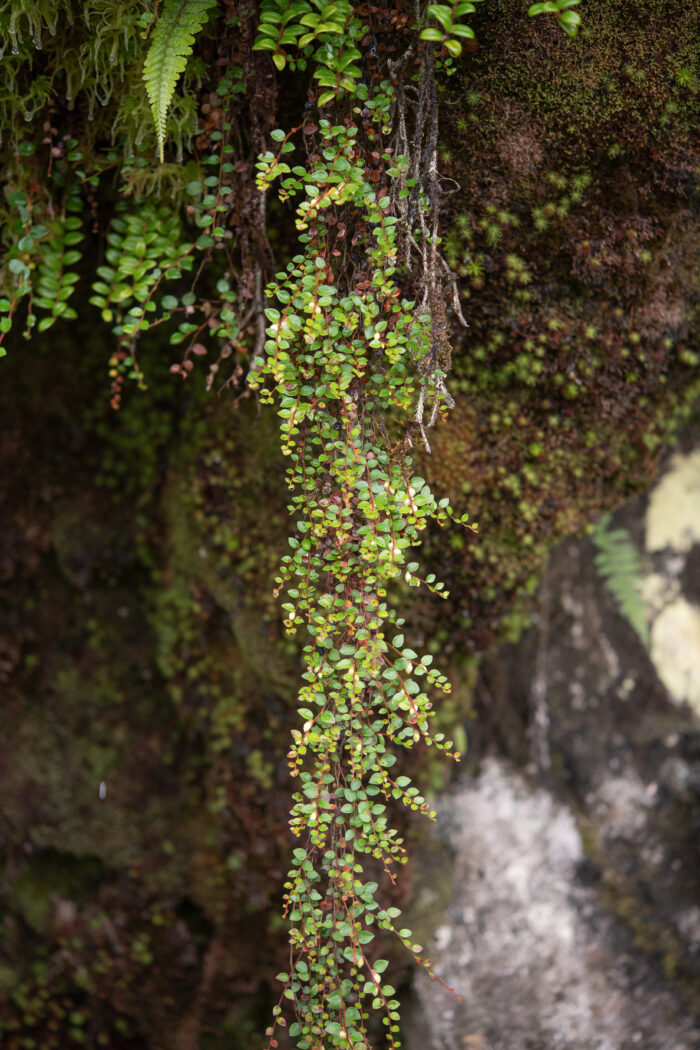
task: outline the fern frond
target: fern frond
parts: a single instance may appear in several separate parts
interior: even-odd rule
[[[161,14],[154,27],[151,44],[145,62],[143,75],[155,125],[160,159],[163,163],[167,112],[173,97],[178,79],[185,69],[196,37],[207,19],[210,9],[215,6],[216,0],[166,0]]]
[[[647,647],[649,643],[649,628],[646,618],[644,601],[640,589],[643,566],[640,556],[627,530],[621,528],[608,530],[611,514],[606,514],[592,532],[592,540],[597,550],[594,560],[595,566],[621,612]]]

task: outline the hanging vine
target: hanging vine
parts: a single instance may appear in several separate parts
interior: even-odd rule
[[[446,677],[406,643],[401,616],[390,596],[398,579],[442,593],[442,584],[429,575],[424,581],[411,554],[431,518],[441,524],[455,518],[447,500],[438,503],[423,479],[413,475],[409,450],[417,435],[429,450],[427,431],[451,400],[444,383],[450,357],[445,308],[447,296],[461,319],[452,273],[439,252],[438,225],[441,191],[436,159],[437,113],[433,43],[418,40],[418,26],[400,42],[404,49],[382,67],[376,59],[378,38],[385,28],[375,7],[364,24],[346,9],[346,53],[335,39],[321,44],[338,49],[332,61],[346,72],[333,95],[320,70],[320,107],[333,103],[334,122],[323,116],[289,132],[273,131],[278,150],[265,153],[258,164],[261,191],[280,181],[280,199],[296,198],[296,223],[303,250],[268,289],[268,339],[249,380],[264,401],[274,401],[279,416],[295,532],[277,580],[288,632],[303,627],[310,637],[299,699],[303,728],[294,731],[288,762],[298,785],[290,824],[299,841],[285,887],[285,913],[290,922],[290,954],[275,1022],[283,1024],[285,1000],[293,1013],[290,1033],[301,1050],[368,1045],[368,1009],[381,1011],[391,1047],[398,1046],[398,1000],[383,976],[387,961],[375,958],[370,947],[378,931],[391,931],[430,969],[410,930],[399,925],[400,910],[381,906],[371,871],[380,870],[392,881],[404,850],[387,809],[395,801],[427,813],[429,806],[407,776],[395,776],[396,750],[423,742],[455,757],[452,743],[431,728],[433,705],[428,689],[450,691]],[[290,167],[287,161],[300,134],[306,146],[307,164]],[[262,30],[259,45],[268,49],[279,16],[279,5],[268,5],[276,20]],[[285,22],[287,39],[309,43]],[[275,1023],[268,1031],[271,1046],[275,1047]]]

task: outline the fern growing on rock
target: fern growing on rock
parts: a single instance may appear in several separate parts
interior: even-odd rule
[[[592,534],[592,540],[596,549],[594,561],[597,570],[615,601],[620,611],[637,633],[646,647],[649,643],[649,629],[646,619],[644,602],[639,589],[642,572],[642,564],[640,556],[632,541],[628,530],[620,528],[609,529],[611,515],[607,514],[599,521]]]
[[[150,48],[145,61],[143,76],[155,124],[160,161],[163,162],[167,114],[179,78],[186,68],[187,61],[192,52],[195,38],[206,22],[209,12],[215,4],[215,0],[166,0],[162,13],[156,23]]]

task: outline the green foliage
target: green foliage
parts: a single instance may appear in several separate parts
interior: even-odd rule
[[[452,57],[460,57],[462,50],[462,39],[473,39],[475,35],[473,29],[465,24],[461,20],[464,15],[473,13],[477,10],[473,3],[463,0],[452,5],[442,4],[432,4],[428,6],[427,17],[438,23],[439,28],[430,26],[422,30],[420,36],[422,40],[442,44]]]
[[[26,304],[28,332],[73,317],[85,225],[77,217],[88,201],[98,215],[106,246],[89,296],[117,341],[109,363],[115,407],[124,377],[145,383],[136,355],[141,339],[159,327],[183,356],[170,370],[184,379],[211,349],[252,362],[248,383],[261,403],[275,403],[280,419],[294,531],[277,580],[287,630],[307,632],[300,714],[289,755],[296,786],[291,825],[299,840],[285,886],[292,951],[277,1017],[287,1003],[295,1015],[289,1031],[301,1049],[367,1047],[369,1010],[382,1010],[391,1044],[397,1044],[397,1000],[375,953],[377,932],[392,932],[422,960],[422,950],[382,900],[379,878],[390,881],[405,855],[389,807],[427,811],[427,803],[408,777],[395,775],[396,754],[422,744],[454,755],[455,747],[435,730],[433,691],[449,691],[445,676],[408,644],[398,604],[410,586],[444,596],[446,588],[412,559],[430,527],[468,519],[434,494],[409,454],[413,441],[427,444],[423,410],[432,422],[452,404],[444,382],[451,358],[438,273],[448,270],[438,254],[436,132],[428,100],[437,95],[431,71],[475,34],[461,19],[476,10],[471,3],[429,5],[424,20],[391,38],[393,23],[376,28],[378,51],[355,6],[345,2],[264,0],[253,50],[282,70],[309,71],[312,84],[302,126],[264,136],[265,114],[256,116],[257,187],[247,197],[245,143],[254,122],[236,114],[252,72],[233,62],[211,90],[172,100],[182,70],[193,85],[207,73],[202,57],[188,59],[212,3],[166,3],[155,25],[145,72],[162,161],[168,111],[185,141],[199,111],[200,127],[193,160],[156,169],[142,156],[123,158],[139,142],[146,102],[139,80],[139,42],[150,13],[130,4],[125,49],[106,30],[99,36],[102,61],[111,40],[117,57],[131,59],[119,108],[95,135],[20,142],[6,177],[7,243],[0,334]],[[550,263],[546,233],[575,215],[591,178],[576,166],[544,173],[536,191],[513,202],[498,194],[476,203],[450,227],[440,250],[476,294],[491,283],[507,286],[524,312],[488,313],[489,332],[459,366],[467,402],[492,428],[479,450],[489,449],[488,501],[500,509],[509,498],[515,509],[486,554],[458,531],[449,544],[454,552],[475,551],[494,594],[501,549],[512,577],[531,576],[534,524],[548,528],[546,513],[569,514],[564,476],[583,470],[580,462],[561,456],[547,481],[554,496],[547,505],[545,461],[558,430],[578,429],[573,403],[588,396],[598,367],[595,342],[562,305],[540,297],[539,276]],[[209,712],[214,751],[222,756],[243,712],[217,680],[218,663],[190,659],[201,633],[184,571],[163,598],[161,669],[183,698],[192,680]],[[261,196],[276,185],[282,204],[295,200],[300,249],[267,289],[267,304],[251,290],[267,280]],[[619,543],[602,543],[601,565],[630,619],[630,560]],[[217,524],[220,559],[205,578],[210,592],[223,595],[226,559],[241,539]],[[571,36],[579,23],[571,1],[531,7],[530,14],[552,12]],[[488,88],[468,91],[464,132],[490,108]],[[276,773],[260,750],[252,750],[245,764],[263,785]],[[492,452],[505,433],[526,434],[511,461]],[[528,400],[547,392],[548,427],[531,423]],[[542,248],[529,256],[518,241],[532,225]],[[88,109],[91,89],[71,70]],[[28,101],[40,108],[49,95],[43,86]],[[410,130],[415,98],[424,109]],[[544,332],[532,335],[538,309]],[[41,183],[49,152],[52,175]],[[223,793],[210,804],[225,809]]]
[[[151,44],[144,65],[143,77],[151,107],[157,136],[158,150],[163,162],[167,112],[174,95],[176,85],[187,64],[187,60],[191,56],[196,35],[200,32],[216,0],[167,0],[152,32]]]
[[[544,0],[544,2],[538,2],[531,5],[527,13],[532,17],[541,14],[554,14],[560,26],[568,35],[573,36],[577,35],[581,20],[580,14],[570,9],[579,4],[582,0]]]
[[[610,529],[611,514],[606,514],[597,525],[590,536],[596,548],[595,567],[608,588],[622,614],[634,629],[645,646],[649,646],[649,630],[644,602],[640,592],[642,572],[642,563],[638,552],[627,530],[621,528]]]
[[[454,755],[453,743],[431,728],[433,705],[428,689],[450,691],[445,675],[403,642],[403,619],[387,594],[400,583],[444,595],[444,586],[409,557],[430,522],[467,524],[414,473],[407,449],[451,402],[443,381],[448,360],[432,171],[437,113],[427,108],[415,130],[415,153],[409,151],[405,120],[395,122],[399,89],[387,78],[362,79],[364,27],[349,3],[266,5],[254,49],[271,52],[278,68],[302,69],[310,60],[318,107],[345,106],[336,123],[323,118],[289,134],[277,128],[258,162],[258,192],[278,182],[282,201],[297,197],[296,223],[302,250],[268,289],[267,328],[247,380],[262,402],[277,401],[296,528],[276,586],[286,590],[285,625],[291,634],[303,625],[310,636],[299,700],[303,729],[295,729],[289,764],[298,784],[290,826],[301,840],[285,890],[294,965],[283,990],[296,1015],[291,1030],[300,1047],[368,1045],[363,1003],[382,1009],[392,1045],[397,1045],[397,1001],[369,947],[377,931],[392,931],[419,956],[409,930],[398,927],[399,910],[381,906],[373,876],[378,865],[392,881],[396,864],[404,860],[402,844],[386,813],[390,802],[427,812],[428,804],[408,777],[391,775],[397,751],[423,743]],[[213,340],[223,359],[245,340],[233,273],[241,261],[230,252],[237,171],[232,123],[223,114],[208,132],[208,149],[183,179],[180,200],[142,200],[134,207],[132,191],[144,191],[147,160],[108,151],[104,170],[119,166],[118,195],[89,297],[117,341],[109,363],[113,405],[118,408],[125,378],[146,386],[136,352],[144,335],[167,324],[172,346],[184,345],[184,359],[170,369],[185,379]],[[103,171],[68,137],[52,148],[55,198],[63,203],[47,208],[35,188],[40,156],[33,142],[19,148],[6,196],[16,224],[6,270],[10,290],[1,327],[9,330],[19,301],[28,301],[28,333],[38,319],[41,329],[76,313],[68,303],[79,276],[82,190],[101,191]],[[156,21],[144,70],[162,160],[167,108],[212,3],[167,3]],[[170,634],[194,644],[189,628],[191,600],[180,585],[169,594]],[[232,708],[213,684],[215,750],[224,751]],[[412,74],[433,97],[433,47],[428,40],[412,61]],[[224,113],[242,82],[232,71],[212,98]],[[398,262],[417,253],[421,265],[411,267],[412,299],[400,292]],[[179,655],[165,644],[162,671],[171,678],[180,672]],[[315,143],[308,165],[287,163],[302,141]],[[273,773],[263,759],[252,757],[250,767],[266,784]],[[206,266],[206,290],[185,279]],[[348,226],[352,229],[352,256],[344,249]],[[405,40],[409,57],[417,28]]]
[[[79,278],[75,268],[83,255],[77,247],[83,240],[82,198],[74,171],[55,169],[52,180],[53,200],[47,207],[33,178],[34,148],[30,142],[20,143],[16,158],[15,178],[6,186],[5,195],[9,212],[9,228],[14,238],[14,243],[5,257],[4,281],[6,294],[0,301],[0,357],[5,352],[2,343],[11,329],[21,303],[27,301],[25,332],[27,338],[38,320],[38,331],[45,331],[60,317],[75,319],[77,314],[69,302]],[[78,159],[75,140],[67,140],[66,149],[73,159]],[[40,320],[37,314],[38,310],[46,313]]]
[[[0,136],[13,144],[25,137],[27,129],[18,116],[28,125],[57,102],[71,112],[85,103],[96,133],[111,123],[110,109],[125,102],[130,94],[128,72],[137,61],[143,46],[141,35],[144,14],[149,20],[152,5],[146,0],[87,0],[79,6],[67,0],[0,0],[0,52],[3,62],[3,77],[0,86]]]
[[[185,162],[156,165],[138,152],[152,132],[142,78],[143,35],[158,6],[143,1],[0,5],[13,12],[17,54],[0,19],[6,77],[0,89],[0,124],[6,146],[0,334],[85,317],[72,291],[89,268],[86,293],[112,333],[107,353],[115,407],[126,377],[145,384],[137,352],[180,347],[170,371],[186,378],[212,349],[221,356],[209,367],[209,386],[221,370],[233,387],[252,360],[255,401],[275,401],[282,423],[294,531],[278,581],[288,629],[306,633],[300,719],[290,752],[296,787],[293,829],[300,834],[285,887],[293,953],[280,998],[293,1012],[292,1039],[317,1048],[367,1045],[370,1010],[381,1010],[394,1042],[397,1007],[377,931],[423,954],[386,900],[386,888],[404,854],[391,807],[426,809],[394,756],[415,746],[455,751],[435,730],[452,722],[452,702],[432,696],[449,688],[399,614],[408,589],[420,581],[415,549],[431,528],[459,517],[439,494],[463,486],[465,507],[484,518],[486,543],[457,528],[447,542],[434,530],[432,556],[461,598],[439,641],[457,645],[494,628],[515,588],[531,582],[552,538],[579,528],[607,493],[641,483],[650,458],[643,458],[670,426],[675,390],[662,400],[660,384],[677,382],[670,361],[674,317],[660,319],[668,347],[631,329],[627,272],[660,258],[640,221],[650,218],[664,236],[665,214],[659,185],[684,179],[680,158],[695,86],[687,22],[663,63],[644,61],[644,43],[669,21],[661,0],[647,0],[635,35],[624,6],[600,0],[593,29],[553,67],[550,48],[536,46],[551,30],[512,19],[512,2],[491,3],[474,25],[481,48],[472,54],[461,101],[454,96],[441,113],[445,173],[464,188],[444,201],[441,250],[471,296],[471,330],[459,356],[451,388],[462,395],[435,455],[422,467],[406,453],[423,439],[421,405],[440,416],[449,405],[443,295],[427,295],[417,255],[436,263],[438,234],[430,207],[448,181],[437,177],[427,102],[435,85],[419,72],[419,63],[447,63],[471,30],[461,22],[468,5],[432,5],[417,27],[390,21],[396,11],[371,9],[377,50],[355,4],[264,3],[252,64],[237,32],[247,26],[221,17],[215,41],[202,35],[168,110],[166,135]],[[154,611],[159,677],[204,756],[217,756],[219,781],[196,799],[187,822],[200,828],[202,812],[224,818],[245,783],[243,769],[256,781],[256,797],[286,772],[262,745],[249,745],[254,717],[267,722],[274,698],[295,693],[291,672],[282,690],[268,650],[250,644],[241,591],[262,602],[276,531],[261,532],[260,513],[286,527],[284,509],[276,504],[277,459],[260,453],[263,422],[214,434],[204,458],[177,407],[199,397],[159,381],[139,402],[160,397],[157,428],[143,427],[147,412],[127,403],[116,426],[130,424],[99,470],[142,519],[144,502],[158,500],[167,448],[177,466],[165,483],[166,527],[145,556],[160,574]],[[652,166],[656,187],[646,186],[628,221],[599,211],[608,191],[593,150],[582,150],[580,130],[599,125],[603,161],[612,147],[624,157],[635,137],[663,150],[680,127],[673,165]],[[274,124],[274,62],[289,111],[309,86],[288,75],[308,70],[311,88],[301,127],[265,134]],[[244,849],[229,854],[223,897],[250,905]],[[121,957],[160,973],[163,956],[144,937],[140,918]],[[266,303],[260,292],[273,271],[266,255],[264,190],[279,186],[283,206],[267,201],[268,229],[273,230],[279,271]],[[126,682],[119,694],[155,704],[153,740],[161,733],[163,699],[146,673],[143,694]],[[418,619],[430,637],[431,592],[446,593],[427,569]],[[592,304],[579,293],[589,274],[618,265]],[[426,171],[407,144],[429,126]],[[292,198],[301,245],[286,269]],[[270,868],[273,834],[248,812]],[[213,850],[231,850],[221,825],[207,829]],[[76,514],[64,531],[79,552],[85,544]],[[251,477],[264,473],[271,488],[251,496]],[[80,971],[94,976],[89,953],[78,955]],[[54,331],[36,359],[55,355]],[[411,126],[416,102],[424,106],[422,127]],[[248,661],[249,691],[242,689],[240,664]],[[198,888],[207,909],[213,877]],[[95,610],[96,636],[111,618]],[[697,363],[690,349],[678,347],[680,361]],[[283,719],[264,728],[275,743]],[[192,850],[167,843],[189,863]],[[258,151],[259,194],[251,177]]]
[[[356,45],[364,30],[362,23],[354,14],[352,5],[346,0],[312,0],[296,0],[292,3],[282,0],[262,0],[259,30],[254,46],[255,50],[270,52],[277,69],[281,71],[288,63],[291,69],[305,69],[307,60],[312,59],[316,67],[313,75],[322,91],[317,101],[320,108],[346,93],[354,93],[357,79],[362,75],[357,61],[362,57]],[[319,45],[314,51],[314,43]],[[290,48],[295,49],[290,56]]]
[[[3,54],[9,44],[12,54],[17,54],[23,46],[39,43],[45,28],[53,35],[56,31],[59,19],[64,18],[70,23],[73,18],[70,3],[65,0],[6,0],[0,6],[0,38]]]
[[[119,407],[124,379],[136,380],[142,389],[146,382],[137,358],[139,339],[152,330],[173,322],[178,326],[170,335],[171,346],[184,344],[183,361],[171,369],[184,377],[193,369],[191,358],[208,352],[201,339],[217,340],[224,360],[240,340],[234,284],[224,276],[212,279],[211,296],[203,301],[181,283],[183,276],[191,272],[197,258],[208,260],[228,246],[233,234],[223,226],[232,198],[231,122],[224,121],[221,130],[212,134],[213,150],[202,159],[209,174],[202,175],[193,164],[189,181],[180,165],[161,165],[152,170],[143,156],[121,164],[122,198],[117,202],[107,234],[103,264],[98,265],[88,301],[99,309],[103,320],[109,325],[118,345],[109,360],[113,407]],[[5,259],[5,296],[0,298],[0,357],[4,352],[2,345],[25,301],[28,305],[24,335],[28,336],[36,324],[42,332],[60,316],[73,321],[77,315],[68,301],[80,277],[78,265],[83,255],[76,247],[84,237],[82,185],[100,188],[102,171],[85,171],[86,162],[74,139],[65,139],[57,149],[51,179],[53,197],[48,206],[36,178],[39,157],[32,142],[20,142],[5,193],[14,243]],[[218,98],[223,106],[240,88],[238,74],[222,79]],[[149,186],[157,203],[145,202],[134,208],[132,194],[142,194]],[[105,172],[118,162],[118,153],[112,149],[106,156]],[[176,186],[166,194],[157,193],[165,177]],[[215,361],[210,368],[210,387],[219,367]],[[223,268],[213,264],[213,275]]]
[[[268,338],[248,380],[264,402],[276,402],[296,530],[276,583],[286,593],[284,626],[293,634],[301,625],[312,639],[304,648],[304,682],[298,697],[303,727],[293,731],[289,770],[298,781],[290,825],[300,840],[286,884],[285,912],[291,924],[291,968],[278,976],[285,987],[269,1035],[271,1047],[286,999],[295,1017],[288,1031],[300,1049],[368,1047],[368,1008],[382,1011],[390,1047],[398,1047],[398,1004],[393,986],[384,982],[385,960],[373,960],[370,947],[378,932],[392,932],[430,970],[409,929],[399,927],[399,909],[382,907],[371,872],[378,866],[393,881],[395,864],[405,861],[402,843],[388,821],[387,806],[394,802],[428,813],[428,805],[408,776],[393,776],[396,752],[423,743],[456,756],[453,743],[432,728],[433,704],[427,687],[448,692],[451,685],[431,660],[405,644],[404,620],[387,595],[399,580],[447,596],[433,574],[422,577],[411,553],[430,522],[467,524],[467,514],[456,518],[447,498],[438,502],[406,453],[411,437],[389,439],[386,420],[414,415],[414,432],[425,437],[423,407],[432,402],[431,423],[441,407],[449,405],[436,335],[436,319],[424,294],[420,303],[401,297],[396,265],[404,244],[423,244],[424,260],[435,243],[427,229],[432,201],[416,190],[423,163],[430,168],[430,146],[416,164],[398,148],[406,125],[392,123],[398,102],[392,84],[385,79],[373,88],[340,79],[318,99],[321,107],[344,92],[355,94],[353,110],[336,124],[324,118],[302,130],[315,142],[309,166],[290,166],[284,158],[295,150],[292,133],[272,131],[278,149],[265,152],[258,162],[258,185],[263,191],[279,180],[281,200],[297,197],[296,224],[303,249],[267,290],[276,305],[266,308]],[[269,34],[257,43],[276,54],[287,41],[271,19]],[[423,91],[432,70],[430,44],[420,71]],[[343,249],[348,228],[354,230],[352,263]],[[301,48],[309,45],[294,27],[287,39]],[[391,140],[380,153],[374,146]]]

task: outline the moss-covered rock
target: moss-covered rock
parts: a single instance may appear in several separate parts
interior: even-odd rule
[[[479,534],[435,539],[435,561],[450,578],[453,595],[451,638],[481,648],[500,630],[503,614],[536,576],[550,545],[648,484],[660,452],[698,396],[696,275],[700,238],[693,202],[698,81],[693,71],[694,25],[687,7],[649,1],[631,10],[610,0],[585,11],[581,36],[572,41],[543,18],[530,20],[508,2],[492,4],[477,16],[475,49],[444,86],[441,120],[443,172],[450,178],[442,250],[462,279],[461,291],[470,328],[458,338],[453,356],[452,387],[458,404],[432,440],[433,455],[424,462],[430,480],[481,524]]]

